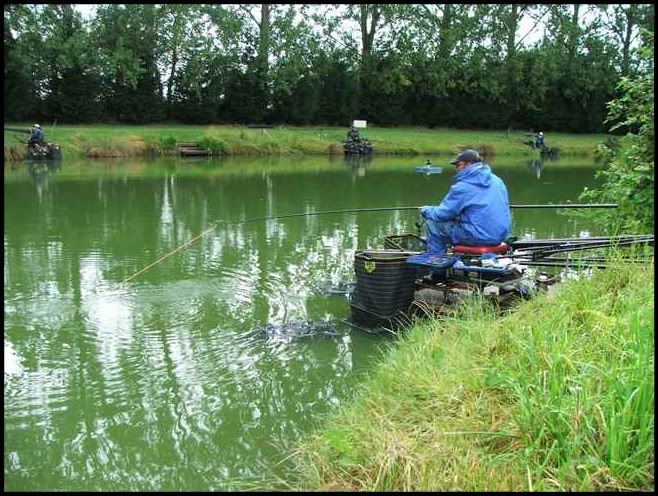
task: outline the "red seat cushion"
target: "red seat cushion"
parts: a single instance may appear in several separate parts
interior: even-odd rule
[[[504,253],[509,250],[509,246],[502,241],[499,245],[493,246],[478,246],[456,245],[452,248],[453,253],[472,254],[495,253]]]

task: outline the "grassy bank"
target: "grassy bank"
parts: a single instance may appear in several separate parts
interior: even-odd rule
[[[218,155],[343,155],[341,141],[345,139],[347,128],[339,127],[279,127],[272,129],[250,129],[244,126],[195,126],[171,125],[133,126],[105,125],[83,126],[44,126],[46,140],[61,144],[65,157],[86,157],[90,158],[177,155],[177,143],[194,141]],[[538,153],[522,143],[527,138],[524,132],[488,131],[466,131],[450,129],[402,128],[382,128],[372,127],[361,131],[362,136],[372,141],[376,154],[394,154],[451,156],[461,147],[479,148],[486,155],[532,157]],[[607,135],[576,135],[557,133],[548,133],[545,140],[549,146],[560,148],[562,156],[592,156],[597,144],[605,140]],[[24,152],[23,147],[17,140],[26,138],[14,133],[4,132],[4,161],[21,160]],[[30,124],[10,124],[5,126],[29,128]]]
[[[645,269],[625,265],[597,273],[589,280],[569,281],[556,294],[539,296],[501,319],[482,303],[469,307],[460,318],[424,324],[401,335],[381,365],[372,373],[362,392],[319,432],[307,439],[295,455],[300,481],[294,482],[294,489],[369,491],[519,491],[654,490],[654,290],[652,265]]]

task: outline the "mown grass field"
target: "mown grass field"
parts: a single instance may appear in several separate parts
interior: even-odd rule
[[[400,335],[385,358],[373,371],[353,403],[346,404],[314,434],[308,437],[293,455],[298,481],[288,483],[290,488],[318,491],[579,491],[654,490],[654,265],[642,267],[618,263],[614,268],[595,273],[593,278],[567,281],[555,294],[538,296],[501,319],[483,302],[471,301],[458,317],[421,324]]]
[[[57,142],[63,147],[64,157],[87,157],[91,158],[177,155],[177,143],[195,141],[218,155],[343,155],[342,142],[346,137],[347,127],[301,127],[283,126],[270,129],[251,129],[244,126],[202,126],[168,125],[129,126],[119,125],[68,126],[43,126],[47,141]],[[371,140],[376,154],[394,154],[451,156],[462,147],[477,148],[486,155],[531,157],[539,153],[523,144],[527,133],[520,131],[489,131],[413,128],[385,128],[371,127],[361,131],[361,136]],[[546,133],[547,146],[560,148],[562,156],[592,156],[597,144],[606,140],[607,135],[599,134],[579,135],[556,133]],[[17,139],[27,139],[24,135],[4,131],[4,161],[21,160],[24,149]],[[29,128],[31,124],[10,124],[5,126]]]

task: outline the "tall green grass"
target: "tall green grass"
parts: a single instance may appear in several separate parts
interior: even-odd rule
[[[487,491],[533,491],[654,490],[654,307],[653,262],[649,267],[618,262],[610,269],[595,272],[592,277],[568,281],[554,294],[538,296],[501,319],[483,300],[471,300],[458,317],[422,323],[399,336],[384,361],[373,372],[354,402],[345,406],[316,433],[306,439],[295,453],[295,487],[310,490],[390,491],[432,490]]]
[[[173,155],[177,153],[177,143],[194,141],[217,155],[343,155],[342,141],[346,139],[347,127],[304,127],[282,126],[271,129],[251,129],[245,126],[213,126],[157,125],[135,126],[111,125],[52,126],[44,125],[47,140],[61,144],[65,157],[131,157],[155,155]],[[478,148],[486,157],[499,156],[511,156],[532,157],[539,153],[524,145],[525,133],[519,132],[415,128],[411,127],[389,128],[370,127],[361,131],[362,136],[371,140],[376,154],[430,155],[451,156],[462,147]],[[557,133],[547,135],[547,144],[561,149],[562,156],[593,156],[597,144],[605,140],[607,135],[573,135]],[[17,140],[24,137],[12,133],[4,132],[4,154],[6,162],[22,155],[23,147]],[[28,129],[31,124],[12,124],[5,125]]]

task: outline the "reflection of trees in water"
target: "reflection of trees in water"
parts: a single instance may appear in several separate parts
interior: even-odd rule
[[[168,270],[159,267],[122,291],[105,291],[109,277],[124,278],[111,267],[126,267],[132,273],[164,251],[189,239],[215,219],[237,220],[262,216],[264,204],[272,203],[266,214],[288,213],[276,209],[288,196],[279,192],[287,187],[273,178],[254,177],[241,189],[231,180],[216,184],[169,177],[152,181],[109,179],[100,184],[62,181],[54,193],[54,231],[61,233],[62,255],[51,253],[27,265],[21,248],[33,237],[24,233],[47,232],[46,208],[28,203],[30,224],[14,223],[8,255],[28,295],[47,282],[46,287],[72,302],[78,314],[61,318],[69,326],[39,337],[62,365],[64,376],[52,384],[41,377],[53,372],[45,365],[37,383],[16,398],[13,404],[27,408],[31,399],[38,394],[40,411],[47,412],[46,420],[35,414],[31,434],[35,451],[49,452],[48,442],[64,447],[61,464],[70,476],[55,477],[55,487],[74,486],[70,479],[89,480],[93,468],[96,477],[128,481],[137,489],[158,490],[164,472],[174,465],[200,466],[208,457],[227,478],[254,474],[274,450],[258,441],[264,438],[287,444],[327,405],[339,403],[352,389],[348,381],[355,367],[351,338],[297,342],[250,340],[243,336],[252,327],[263,324],[263,316],[251,308],[256,296],[281,313],[283,323],[308,304],[311,319],[326,315],[323,301],[311,300],[311,284],[336,268],[335,255],[344,258],[343,272],[351,271],[351,249],[355,244],[356,216],[350,216],[351,231],[312,218],[232,225],[236,243],[221,229],[171,259]],[[199,473],[195,482],[184,472],[181,479],[202,489],[215,483],[213,474]],[[26,357],[36,338],[17,340],[16,353]],[[309,182],[301,187],[313,199],[337,188],[309,189]],[[9,432],[17,432],[18,406],[10,409]],[[22,469],[31,474],[39,473],[38,459],[29,459]],[[46,182],[51,171],[35,167],[33,179]],[[135,458],[136,445],[140,447],[153,454]],[[245,292],[259,287],[256,277],[263,279],[262,294]],[[15,231],[23,232],[24,243],[16,243]],[[223,298],[228,285],[234,298]],[[16,450],[23,460],[25,451],[22,445]],[[294,201],[284,208],[302,208]],[[23,322],[14,319],[14,333]],[[221,443],[207,443],[208,438],[221,439]],[[296,181],[288,186],[296,190],[300,185]],[[144,475],[134,480],[134,470]],[[134,254],[151,251],[139,258]]]
[[[530,164],[532,168],[535,173],[537,179],[540,179],[541,175],[541,172],[544,166],[543,160],[541,159],[535,159],[531,160]]]
[[[529,163],[530,168],[534,171],[537,179],[541,179],[541,174],[544,168],[549,162],[555,161],[558,159],[550,155],[546,155],[542,154],[539,158],[532,159]]]
[[[61,170],[61,163],[57,162],[33,162],[28,164],[28,169],[33,183],[36,187],[39,197],[41,197],[42,193],[47,190],[49,176],[60,170]]]
[[[352,177],[361,177],[365,176],[366,169],[372,161],[372,156],[354,155],[346,155],[344,158],[344,163],[346,167],[351,173]]]

